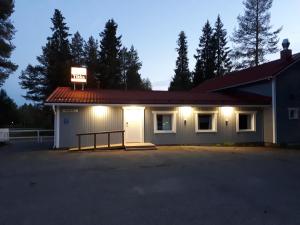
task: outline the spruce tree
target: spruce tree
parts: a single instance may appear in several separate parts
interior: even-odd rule
[[[142,64],[140,61],[138,54],[136,50],[132,45],[130,49],[128,52],[128,65],[126,77],[127,89],[132,90],[143,89],[141,75],[139,72],[142,66]]]
[[[265,55],[275,53],[278,51],[278,42],[279,40],[278,35],[282,28],[272,31],[272,27],[270,24],[271,13],[269,12],[272,6],[272,0],[246,0],[243,2],[245,9],[244,15],[239,15],[237,19],[238,21],[238,29],[235,30],[233,34],[232,40],[235,44],[234,48],[233,57],[237,60],[236,65],[237,69],[248,67],[256,66],[260,64],[266,60]]]
[[[127,73],[129,65],[128,59],[129,61],[129,56],[128,49],[125,47],[123,47],[120,51],[119,55],[120,63],[121,79],[122,85],[124,90],[127,90]]]
[[[87,87],[89,88],[93,88],[97,87],[98,80],[97,82],[96,77],[96,76],[98,64],[98,41],[94,39],[95,38],[91,36],[85,44],[84,47],[85,64],[87,67]]]
[[[4,83],[5,81],[11,73],[15,71],[18,67],[17,65],[10,61],[11,54],[15,47],[11,42],[15,33],[15,29],[10,19],[11,14],[14,12],[14,1],[12,0],[1,0],[0,3],[0,88]]]
[[[224,26],[219,15],[218,15],[214,30],[214,41],[215,47],[214,45],[215,51],[215,75],[218,77],[222,76],[225,74],[230,72],[232,65],[231,61],[229,57],[230,51],[228,46],[227,48],[227,33],[225,29],[222,27]]]
[[[144,84],[140,72],[139,72],[142,66],[142,64],[140,61],[137,50],[132,46],[131,47],[128,51],[125,47],[121,50],[120,54],[121,68],[121,72],[122,76],[123,86],[125,90],[135,90],[148,89],[147,84]],[[144,81],[147,82],[149,81]]]
[[[142,90],[148,90],[148,91],[152,90],[152,85],[150,80],[148,79],[150,78],[143,78],[142,81]]]
[[[194,70],[192,80],[192,86],[195,87],[204,81],[205,81],[205,77],[203,68],[204,66],[203,67],[203,62],[201,58],[199,57],[196,61],[195,69]]]
[[[170,91],[181,90],[187,90],[191,88],[191,75],[189,70],[189,66],[188,55],[187,57],[188,52],[187,39],[185,34],[182,30],[179,35],[178,42],[177,40],[178,47],[176,48],[178,55],[176,62],[176,65],[175,74],[170,84],[169,89]]]
[[[121,36],[117,36],[117,28],[118,26],[112,18],[106,23],[104,31],[100,35],[101,39],[100,43],[99,64],[99,73],[98,78],[100,81],[100,86],[104,88],[118,89],[122,88],[122,81],[119,55],[122,44],[121,43]]]
[[[193,77],[193,85],[196,86],[203,81],[214,77],[215,75],[215,55],[216,53],[214,36],[212,26],[211,28],[210,24],[208,20],[202,30],[202,36],[200,37],[200,41],[199,46],[197,50],[197,54],[194,56],[196,60],[196,64]]]
[[[71,35],[68,33],[69,29],[64,21],[65,19],[62,14],[59,10],[55,9],[54,15],[52,19],[53,26],[51,29],[53,33],[51,37],[48,38],[49,44],[49,55],[48,62],[49,62],[47,70],[50,71],[46,75],[50,85],[49,88],[49,94],[58,86],[68,86],[70,83],[70,66],[71,62],[70,45],[68,38]]]
[[[84,66],[85,64],[84,44],[84,40],[81,36],[79,32],[77,31],[72,38],[71,41],[70,47],[72,59],[72,66]]]
[[[71,58],[69,42],[68,38],[69,34],[68,31],[69,29],[64,21],[64,18],[59,10],[55,9],[54,15],[52,19],[53,27],[51,27],[52,32],[52,36],[47,38],[47,44],[42,49],[42,55],[37,57],[38,65],[34,66],[28,65],[26,69],[22,71],[21,75],[19,77],[21,81],[20,84],[22,88],[27,90],[25,97],[26,99],[35,101],[40,103],[49,95],[51,94],[56,87],[61,86],[68,86],[70,83],[70,74]]]

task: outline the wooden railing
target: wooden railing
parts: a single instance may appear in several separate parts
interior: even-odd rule
[[[107,148],[111,148],[111,142],[110,137],[111,139],[111,134],[120,133],[121,133],[122,137],[122,148],[125,148],[124,137],[124,130],[116,130],[112,131],[106,131],[100,132],[82,133],[76,134],[78,138],[78,150],[81,150],[81,136],[93,136],[93,146],[95,151],[97,148],[97,135],[103,134],[107,134],[107,139],[108,143],[107,144]]]
[[[54,130],[46,129],[9,129],[9,140],[13,140],[32,139],[36,139],[38,143],[44,142],[42,141],[45,139],[52,139],[54,136]]]

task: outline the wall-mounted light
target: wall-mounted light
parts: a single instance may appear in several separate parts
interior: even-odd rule
[[[229,119],[231,116],[233,111],[233,107],[225,106],[226,107],[221,107],[221,111],[225,119],[225,123],[227,127],[228,125]]]
[[[96,116],[102,116],[107,113],[108,108],[107,106],[93,106],[92,109]]]
[[[184,124],[186,127],[187,122],[187,118],[189,118],[192,113],[193,109],[192,107],[188,106],[182,106],[184,107],[179,107],[180,114],[181,114],[184,120]]]

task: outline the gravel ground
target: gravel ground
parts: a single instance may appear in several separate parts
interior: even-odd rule
[[[0,147],[0,225],[78,225],[143,224],[164,225],[203,224],[283,225],[290,225],[300,224],[300,151],[254,147],[160,147],[155,151],[134,151],[130,152],[120,151],[80,152],[53,151],[45,150],[51,145],[44,142],[43,145],[19,143]]]

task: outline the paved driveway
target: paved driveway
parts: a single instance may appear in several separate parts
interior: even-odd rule
[[[279,225],[300,224],[300,151],[275,150],[260,148],[237,148],[177,147],[167,148],[163,147],[157,151],[135,152],[126,152],[122,151],[73,153],[54,151],[10,151],[0,148],[0,225],[88,225],[92,224],[141,225],[145,224],[162,225],[207,224]]]

